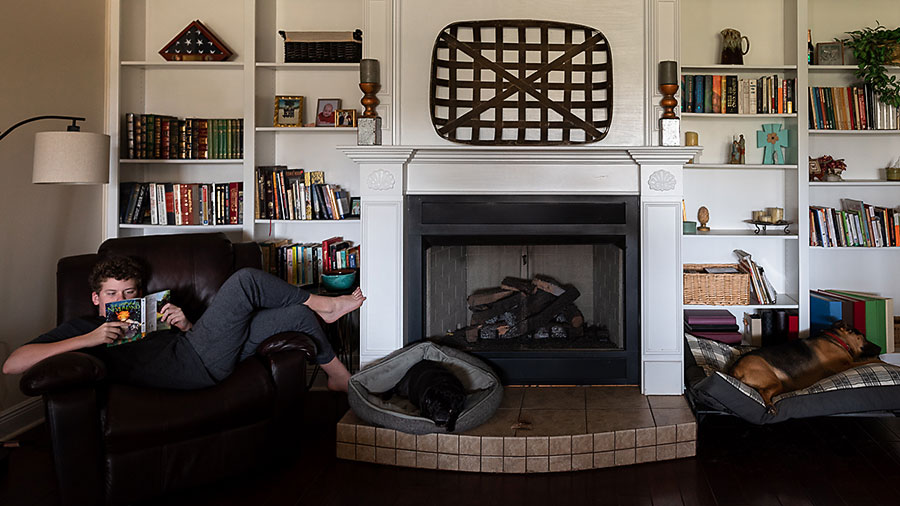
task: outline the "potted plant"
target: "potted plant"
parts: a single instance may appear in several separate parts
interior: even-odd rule
[[[878,93],[882,102],[900,108],[900,84],[893,75],[888,75],[885,65],[896,63],[900,58],[900,28],[889,30],[876,21],[877,26],[846,32],[851,37],[842,41],[845,45],[853,50],[858,62],[858,69],[855,75],[862,79]]]

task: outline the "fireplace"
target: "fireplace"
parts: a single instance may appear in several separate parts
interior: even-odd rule
[[[423,338],[457,347],[478,355],[494,366],[506,384],[639,384],[640,356],[639,198],[635,196],[585,195],[411,195],[406,198],[405,280],[407,329],[405,345]],[[492,312],[485,300],[469,297],[489,290],[502,297]],[[553,288],[536,289],[531,279],[539,279]],[[578,323],[567,321],[566,313]]]

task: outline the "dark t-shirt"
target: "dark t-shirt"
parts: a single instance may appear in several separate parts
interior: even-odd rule
[[[205,368],[201,360],[182,332],[175,329],[152,332],[141,340],[110,347],[103,345],[77,350],[93,355],[105,363],[109,378],[114,381],[144,386],[179,389],[193,389],[211,386],[216,383]],[[104,323],[103,318],[97,316],[78,318],[67,322],[33,340],[28,344],[56,342],[89,333]]]

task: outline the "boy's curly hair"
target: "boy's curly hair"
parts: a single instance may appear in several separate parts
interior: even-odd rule
[[[94,265],[89,277],[89,281],[92,292],[99,293],[102,284],[106,279],[127,280],[132,279],[136,281],[138,286],[142,285],[143,269],[134,259],[124,256],[111,256],[102,258]]]

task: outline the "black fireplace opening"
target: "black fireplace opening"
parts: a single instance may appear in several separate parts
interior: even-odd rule
[[[639,335],[639,201],[637,196],[494,196],[437,196],[407,196],[406,291],[406,332],[409,343],[425,339],[476,354],[496,368],[505,384],[638,384],[640,364]]]

